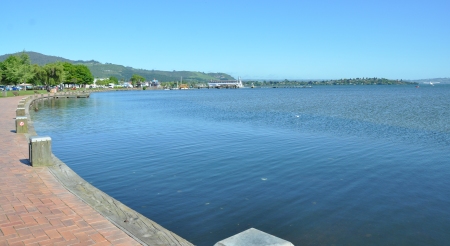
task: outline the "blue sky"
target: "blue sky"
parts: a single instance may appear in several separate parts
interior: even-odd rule
[[[288,0],[266,1],[222,0],[211,1],[201,0],[127,1],[81,0],[76,1],[38,0],[2,0],[0,20],[0,55],[27,50],[77,60],[94,60],[145,69],[212,72],[223,72],[246,79],[329,79],[367,77],[382,77],[392,79],[421,79],[441,77],[450,77],[450,0],[406,1],[385,0],[335,1],[292,1]]]

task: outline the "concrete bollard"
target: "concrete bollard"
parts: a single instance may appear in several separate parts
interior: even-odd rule
[[[30,162],[33,167],[50,166],[52,165],[52,161],[51,154],[52,156],[51,145],[51,138],[48,136],[33,136],[35,137],[30,137],[29,142],[29,160]]]
[[[27,117],[21,116],[17,116],[16,119],[16,133],[28,133],[28,130]]]
[[[253,228],[247,230],[235,235],[218,242],[213,246],[271,246],[293,246],[293,244],[287,241],[266,233]]]
[[[18,107],[16,110],[16,116],[25,116],[25,108],[23,107]]]

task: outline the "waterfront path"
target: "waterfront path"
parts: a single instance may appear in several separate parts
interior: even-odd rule
[[[50,172],[46,167],[39,168],[31,167],[28,158],[28,138],[23,134],[15,134],[15,124],[16,110],[18,103],[22,97],[11,97],[9,98],[0,98],[0,246],[31,245],[141,245],[137,241],[128,235],[76,196],[67,190]]]

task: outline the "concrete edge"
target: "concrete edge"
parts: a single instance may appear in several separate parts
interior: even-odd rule
[[[184,239],[137,212],[88,183],[57,157],[52,154],[52,158],[53,166],[47,167],[51,174],[70,192],[75,195],[102,215],[123,231],[139,242],[145,245],[173,245],[192,246],[193,244]],[[24,134],[28,139],[33,136],[37,135],[29,113],[29,110],[32,106],[35,99],[31,99],[26,101],[25,109],[28,119],[28,134]]]
[[[218,242],[213,246],[294,246],[293,244],[285,240],[264,232],[254,228],[251,228],[232,236]]]

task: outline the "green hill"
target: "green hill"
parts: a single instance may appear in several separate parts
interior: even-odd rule
[[[234,78],[227,74],[223,73],[208,73],[188,71],[167,71],[155,70],[135,69],[131,67],[127,67],[120,65],[108,63],[104,64],[94,60],[86,61],[79,60],[77,61],[55,56],[50,56],[35,52],[26,52],[29,56],[32,64],[45,65],[45,64],[59,61],[64,62],[68,62],[74,64],[82,64],[87,66],[90,70],[93,76],[97,78],[104,78],[114,76],[121,80],[129,80],[133,74],[137,74],[145,78],[149,81],[155,79],[161,82],[165,82],[180,81],[181,77],[184,82],[207,82],[211,80],[232,80]],[[0,56],[0,61],[3,61],[11,55],[16,55],[22,53],[20,52],[12,54],[7,54]]]

